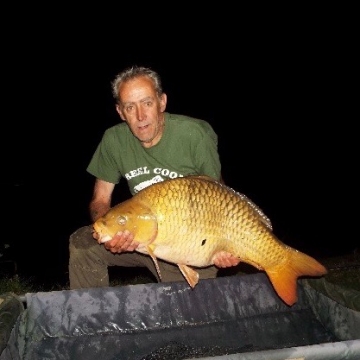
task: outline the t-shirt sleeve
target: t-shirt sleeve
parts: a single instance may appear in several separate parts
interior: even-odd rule
[[[112,149],[115,147],[110,144],[114,142],[114,140],[109,132],[105,132],[93,155],[87,168],[87,172],[91,174],[97,178],[111,183],[118,184],[120,180],[121,176],[120,172],[117,166]]]
[[[196,148],[196,152],[195,156],[198,168],[203,175],[207,175],[211,177],[219,180],[221,177],[221,165],[219,157],[218,148],[218,139],[217,135],[211,127],[210,125],[206,126],[201,138]]]

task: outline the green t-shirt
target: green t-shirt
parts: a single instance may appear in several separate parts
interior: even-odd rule
[[[144,148],[125,122],[116,125],[106,130],[86,170],[95,177],[117,185],[122,177],[126,178],[130,192],[134,194],[152,184],[170,178],[182,177],[189,175],[207,175],[216,179],[220,179],[221,173],[221,168],[218,151],[218,141],[217,136],[210,124],[202,120],[180,115],[165,113],[165,123],[164,132],[160,140],[154,147]]]

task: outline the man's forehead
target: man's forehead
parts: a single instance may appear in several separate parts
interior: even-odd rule
[[[145,96],[147,97],[137,99],[135,100],[136,99],[126,101],[126,99],[120,101],[124,105],[126,105],[138,103],[143,103],[156,100],[154,96]]]
[[[156,94],[155,89],[152,82],[146,78],[143,77],[130,80],[120,86],[119,93],[120,99],[122,103],[145,101],[144,99],[149,98],[155,98]]]

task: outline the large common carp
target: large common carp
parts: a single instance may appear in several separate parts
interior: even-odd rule
[[[275,290],[285,303],[291,306],[297,301],[297,279],[301,276],[321,276],[327,273],[326,268],[313,258],[283,243],[274,235],[270,221],[258,207],[244,195],[223,184],[205,176],[188,176],[156,183],[142,190],[129,199],[113,207],[93,224],[99,244],[109,240],[119,231],[129,230],[140,244],[136,251],[151,255],[161,279],[161,275],[157,263],[157,258],[176,264],[191,287],[197,284],[199,276],[194,267],[205,267],[213,264],[213,260],[217,253],[224,251],[230,253],[246,263],[266,272]]]

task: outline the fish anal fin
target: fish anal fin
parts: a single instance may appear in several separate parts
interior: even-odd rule
[[[194,288],[197,284],[199,280],[199,273],[190,267],[186,265],[182,264],[177,264],[181,272],[191,287],[192,288]]]

